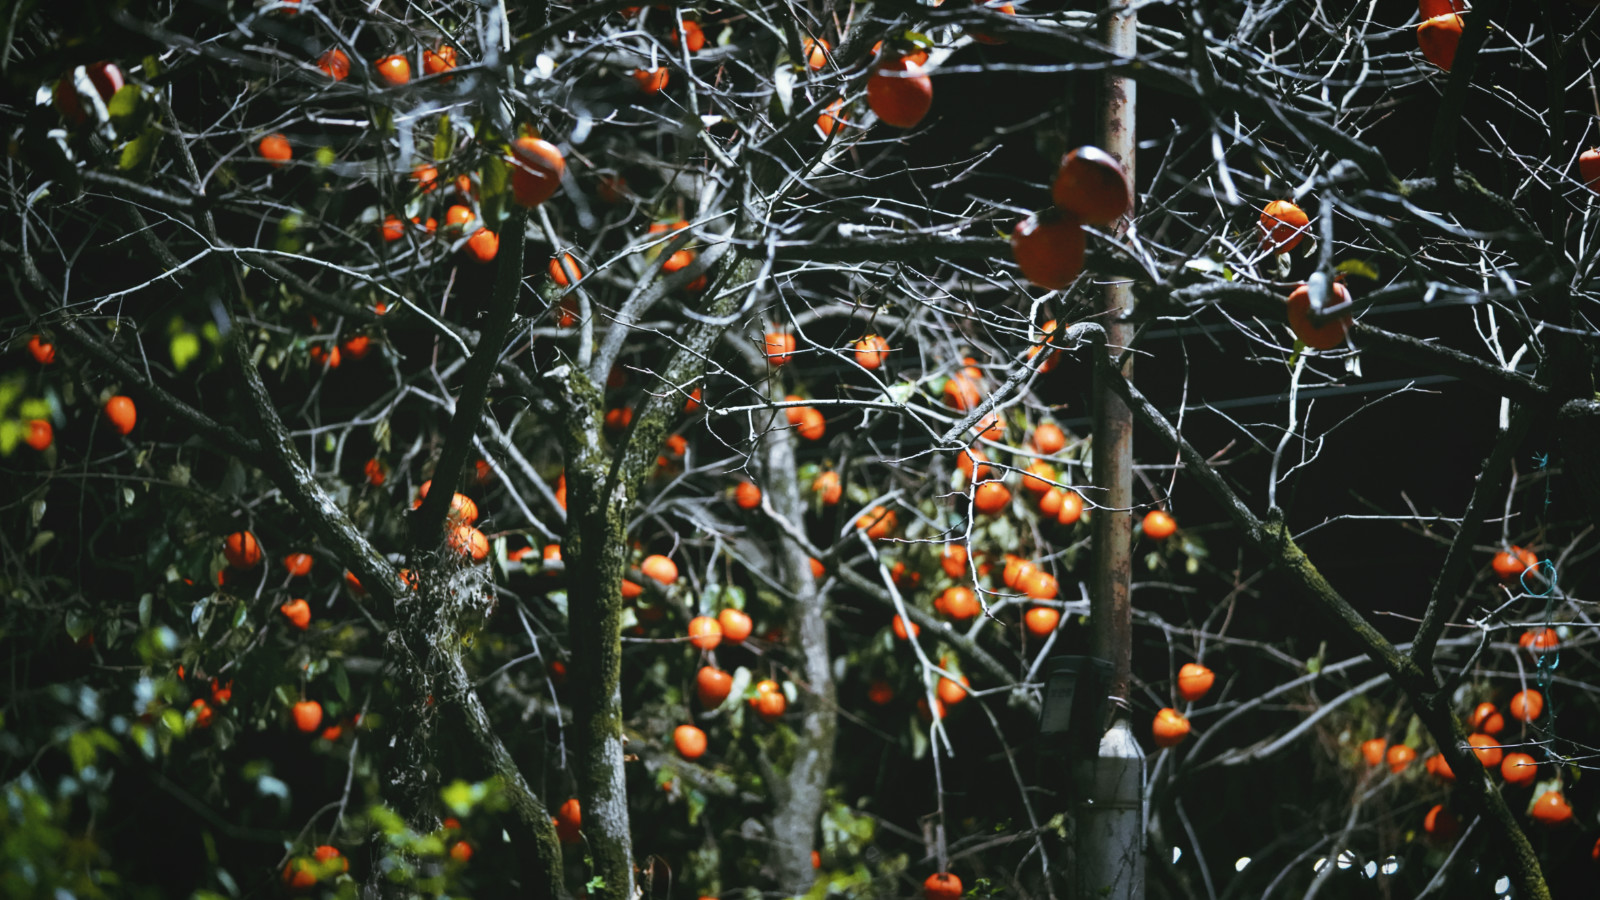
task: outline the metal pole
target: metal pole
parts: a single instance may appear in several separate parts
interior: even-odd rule
[[[1132,415],[1108,387],[1096,367],[1092,426],[1094,482],[1098,488],[1093,523],[1095,559],[1091,585],[1091,623],[1094,654],[1112,663],[1109,691],[1116,721],[1100,741],[1097,758],[1083,764],[1078,783],[1083,787],[1076,819],[1076,896],[1123,900],[1140,900],[1144,895],[1144,757],[1126,719],[1131,677],[1131,607],[1129,597],[1132,543]],[[1135,82],[1112,73],[1107,75],[1101,147],[1121,162],[1132,185],[1135,181]],[[1130,284],[1114,283],[1106,286],[1102,321],[1107,331],[1107,352],[1120,355],[1132,339],[1133,327],[1123,320],[1133,303]],[[1108,0],[1106,43],[1116,55],[1135,56],[1137,17],[1129,0]],[[1122,365],[1123,376],[1132,380],[1132,355]]]

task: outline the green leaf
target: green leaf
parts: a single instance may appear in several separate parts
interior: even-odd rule
[[[350,688],[347,674],[345,668],[341,665],[331,666],[331,675],[335,691],[342,702],[349,702]]]
[[[9,419],[0,421],[0,455],[10,456],[21,439],[23,431],[23,423]]]
[[[34,398],[25,400],[19,405],[19,417],[25,420],[51,418],[51,406],[48,400]]]
[[[75,642],[81,640],[91,629],[92,623],[78,611],[74,610],[68,612],[65,619],[65,626],[69,637]]]
[[[316,165],[321,168],[329,168],[336,160],[336,152],[330,146],[320,146],[313,152],[313,159]]]
[[[1378,280],[1380,275],[1376,267],[1365,260],[1345,260],[1335,265],[1335,271],[1343,274],[1357,276],[1374,281]]]
[[[133,84],[126,84],[118,90],[107,104],[109,118],[119,135],[135,134],[147,123],[149,112],[142,88]]]
[[[449,115],[440,115],[433,146],[433,159],[438,160],[448,159],[452,155],[453,141],[453,133]]]
[[[201,350],[200,339],[191,332],[182,332],[171,339],[169,349],[175,368],[180,372],[184,371],[187,367],[199,354]]]
[[[502,158],[495,156],[486,160],[481,170],[480,205],[485,217],[485,226],[498,233],[507,211],[507,201],[510,195],[508,190],[511,177],[510,167]]]
[[[164,135],[159,129],[151,128],[146,130],[138,137],[128,142],[123,148],[118,166],[124,171],[140,177],[148,172]]]

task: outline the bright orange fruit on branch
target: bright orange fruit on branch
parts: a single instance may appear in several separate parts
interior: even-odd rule
[[[553,820],[556,827],[558,838],[562,843],[576,843],[580,838],[579,833],[582,823],[581,806],[577,798],[571,798],[560,806]]]
[[[561,178],[566,168],[564,158],[559,148],[547,141],[529,136],[522,136],[512,143],[512,182],[513,194],[518,204],[528,207],[537,206],[552,197],[560,187]]]
[[[120,434],[124,436],[128,435],[136,425],[137,419],[136,407],[131,398],[121,395],[110,397],[104,407],[104,413],[113,428]]]
[[[1163,540],[1175,533],[1176,527],[1175,521],[1167,512],[1160,510],[1151,510],[1144,517],[1142,527],[1145,535],[1155,540]]]
[[[1525,569],[1536,567],[1538,563],[1537,555],[1526,549],[1513,545],[1509,549],[1498,552],[1492,560],[1492,568],[1501,579],[1508,580],[1518,577]]]
[[[1530,815],[1536,820],[1546,825],[1557,825],[1565,823],[1573,817],[1573,812],[1570,806],[1559,791],[1547,791],[1536,800],[1531,808]]]
[[[1060,452],[1065,446],[1066,439],[1063,431],[1057,424],[1046,422],[1035,426],[1033,434],[1033,443],[1035,448],[1040,454],[1053,455]]]
[[[469,556],[474,562],[482,562],[487,558],[490,548],[487,536],[475,527],[462,523],[452,528],[447,539],[448,546],[464,556]]]
[[[1465,0],[1419,0],[1418,6],[1421,18],[1425,20],[1436,16],[1467,11]]]
[[[1501,775],[1508,784],[1525,785],[1532,783],[1537,777],[1537,763],[1531,755],[1519,752],[1514,752],[1505,755],[1501,763]]]
[[[717,619],[722,631],[723,637],[731,643],[741,643],[748,638],[753,630],[753,623],[750,617],[743,611],[731,608],[726,608],[719,612]]]
[[[1152,735],[1158,747],[1169,748],[1181,743],[1188,735],[1191,727],[1188,720],[1172,708],[1162,708],[1156,715],[1152,725]]]
[[[498,253],[499,239],[497,234],[485,228],[481,228],[471,235],[466,244],[466,248],[475,260],[480,263],[487,263],[492,261]]]
[[[1474,753],[1485,768],[1499,765],[1503,759],[1503,752],[1496,739],[1486,734],[1474,733],[1468,737],[1468,742],[1473,749]]]
[[[714,649],[719,645],[722,639],[722,631],[721,626],[717,619],[707,616],[698,616],[691,620],[688,626],[688,633],[691,643],[700,650],[707,651]]]
[[[1186,701],[1192,702],[1201,698],[1212,688],[1215,678],[1214,672],[1203,665],[1196,663],[1186,663],[1181,667],[1178,675],[1177,684],[1180,696]]]
[[[1469,726],[1484,734],[1495,735],[1501,732],[1504,728],[1504,720],[1493,703],[1485,702],[1479,704],[1474,710],[1468,721]]]
[[[41,419],[33,419],[28,421],[26,425],[27,429],[23,439],[33,450],[42,452],[53,443],[53,427],[49,421]]]
[[[312,700],[296,702],[292,708],[292,715],[297,728],[304,733],[312,733],[317,731],[322,721],[323,711],[319,702]]]
[[[1409,766],[1414,761],[1416,754],[1412,748],[1404,744],[1396,744],[1388,749],[1385,757],[1392,772],[1399,773]]]
[[[292,150],[287,138],[282,133],[275,133],[263,137],[258,145],[258,152],[261,157],[271,162],[275,168],[279,168],[286,162],[292,158]]]
[[[350,69],[350,60],[343,50],[337,48],[333,48],[326,51],[319,57],[316,66],[335,82],[344,81],[348,76]]]
[[[1127,213],[1131,205],[1131,190],[1125,170],[1117,159],[1102,149],[1090,145],[1071,150],[1063,159],[1052,186],[1052,200],[1058,209],[1076,216],[1083,222],[1099,227],[1110,226]]]
[[[1440,804],[1435,804],[1424,817],[1424,831],[1433,838],[1440,841],[1451,841],[1460,835],[1460,826],[1458,820]]]
[[[409,62],[404,56],[396,54],[380,59],[375,64],[378,77],[384,82],[391,86],[399,86],[408,83],[411,77],[411,70]]]
[[[757,683],[755,696],[751,698],[750,703],[763,719],[770,722],[782,716],[787,709],[787,698],[776,681],[768,679]]]
[[[1025,278],[1034,285],[1050,290],[1061,290],[1071,284],[1082,271],[1085,251],[1085,235],[1077,220],[1070,215],[1044,211],[1028,217],[1017,224],[1011,236],[1013,257]]]
[[[796,346],[795,338],[792,334],[780,332],[769,332],[764,337],[764,348],[767,360],[773,366],[780,366],[790,361]]]
[[[832,101],[817,118],[816,126],[824,138],[831,137],[836,129],[843,123],[841,117],[844,101],[840,98]]]
[[[1451,70],[1462,32],[1464,22],[1461,16],[1452,13],[1430,17],[1418,25],[1417,38],[1421,51],[1427,60],[1447,72]]]
[[[742,509],[751,510],[760,506],[762,495],[760,489],[750,481],[746,480],[738,484],[735,491],[735,502]]]
[[[280,611],[293,627],[303,631],[308,629],[311,618],[311,611],[307,602],[303,599],[293,599],[279,607]]]
[[[253,533],[249,531],[240,531],[229,535],[224,542],[223,552],[230,566],[239,569],[250,569],[259,563],[262,555],[260,547]]]
[[[583,273],[576,260],[571,253],[565,253],[558,257],[553,257],[548,266],[549,275],[553,282],[563,287],[568,286],[575,280],[582,277]]]
[[[668,70],[665,66],[652,69],[636,69],[632,71],[632,76],[641,91],[646,94],[656,94],[665,88],[669,79]]]
[[[809,68],[813,70],[820,70],[827,64],[828,52],[831,48],[829,42],[825,40],[806,37],[802,42],[802,54]]]
[[[1000,481],[984,481],[978,485],[974,493],[973,503],[978,512],[988,515],[994,515],[1004,510],[1009,503],[1011,498],[1010,490]]]
[[[1310,307],[1309,285],[1302,284],[1291,293],[1287,301],[1288,324],[1297,338],[1309,347],[1320,350],[1329,350],[1342,345],[1353,322],[1352,316],[1343,314],[1325,318],[1320,325],[1313,322]],[[1326,302],[1330,305],[1339,305],[1350,301],[1350,294],[1344,285],[1335,283]]]
[[[707,748],[707,738],[704,731],[691,724],[685,724],[677,727],[674,731],[674,744],[680,755],[687,760],[694,760],[703,756]]]
[[[1368,766],[1377,766],[1383,762],[1387,743],[1384,738],[1372,738],[1361,743],[1360,750],[1364,760]]]
[[[867,83],[867,97],[870,108],[885,124],[904,129],[913,128],[922,121],[931,107],[932,95],[931,81],[919,64],[905,57],[897,57],[877,64]]]
[[[897,614],[893,617],[891,625],[895,637],[900,640],[908,640],[907,624],[905,620]],[[920,634],[920,627],[914,622],[910,624],[910,636],[915,636]]]
[[[1025,613],[1024,622],[1027,629],[1031,634],[1041,638],[1046,637],[1054,631],[1059,623],[1061,617],[1059,611],[1051,607],[1041,606],[1036,606],[1031,608]]]
[[[698,53],[705,46],[706,37],[702,28],[698,23],[692,20],[684,20],[682,32],[684,36],[687,49],[690,54]],[[668,41],[674,46],[679,45],[679,32],[675,29],[668,34]]]
[[[697,694],[702,708],[711,709],[719,707],[731,691],[733,677],[729,673],[711,666],[705,666],[698,671],[696,681]]]
[[[1291,252],[1304,239],[1309,220],[1303,210],[1294,203],[1284,200],[1276,200],[1267,204],[1260,217],[1259,225],[1262,243],[1272,252],[1280,254]]]
[[[1591,148],[1581,153],[1578,160],[1580,176],[1585,185],[1595,192],[1600,194],[1600,148]]]
[[[924,900],[958,900],[964,890],[960,878],[950,873],[936,873],[928,877],[924,882]]]
[[[831,506],[837,504],[842,495],[842,486],[838,472],[831,470],[820,472],[812,484],[812,489],[824,505]]]
[[[1513,717],[1525,722],[1532,722],[1538,719],[1542,713],[1544,704],[1544,699],[1539,691],[1532,689],[1526,689],[1515,694],[1508,704],[1508,711]]]
[[[870,335],[859,340],[854,346],[856,362],[864,368],[871,370],[877,370],[882,364],[889,354],[890,349],[885,339],[877,335]]]
[[[1537,656],[1557,647],[1560,642],[1559,636],[1555,630],[1546,627],[1526,631],[1519,637],[1519,646],[1527,649]]]
[[[454,47],[447,44],[442,44],[436,49],[423,51],[423,66],[425,75],[434,75],[447,72],[457,66],[457,53]]]
[[[880,540],[889,536],[897,528],[898,517],[894,511],[882,506],[877,506],[860,516],[856,521],[855,525],[857,529],[865,529],[869,538]]]
[[[1425,763],[1425,767],[1428,772],[1443,781],[1454,782],[1455,776],[1450,766],[1441,754],[1436,753],[1430,756]]]
[[[646,557],[641,563],[640,568],[644,575],[654,580],[663,586],[668,586],[675,582],[679,576],[678,566],[670,559],[664,555],[654,554]]]
[[[49,365],[54,362],[56,353],[54,345],[43,340],[42,335],[34,334],[27,343],[27,349],[40,365]]]

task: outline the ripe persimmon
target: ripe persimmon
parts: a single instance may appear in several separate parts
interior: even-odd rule
[[[1311,312],[1309,287],[1302,283],[1287,298],[1287,313],[1288,323],[1295,336],[1307,346],[1320,350],[1334,349],[1344,343],[1349,329],[1353,323],[1353,317],[1346,314],[1327,317],[1319,324],[1314,323]],[[1334,283],[1327,304],[1340,305],[1350,301],[1350,294],[1343,284]]]
[[[705,46],[706,37],[702,28],[696,21],[686,19],[683,23],[682,33],[684,37],[684,43],[690,55],[697,53]],[[679,46],[679,32],[676,28],[668,33],[668,41],[674,46]]]
[[[814,407],[803,407],[796,429],[800,436],[809,441],[821,440],[826,434],[826,419],[820,411]]]
[[[1046,422],[1035,426],[1032,438],[1034,448],[1040,453],[1046,455],[1054,455],[1058,453],[1065,447],[1066,439],[1064,432],[1057,424]]]
[[[1465,12],[1467,8],[1464,0],[1419,0],[1418,6],[1421,18],[1425,20],[1440,15]]]
[[[695,760],[703,756],[707,748],[707,737],[704,731],[691,724],[685,724],[676,727],[673,737],[675,746],[679,754],[687,760]]]
[[[350,60],[343,50],[336,48],[331,48],[323,53],[318,59],[316,65],[331,79],[336,82],[345,80],[348,76],[350,69]]]
[[[562,843],[575,843],[580,839],[579,834],[582,825],[581,806],[577,798],[571,798],[559,807],[554,820],[556,827],[558,838]]]
[[[447,539],[448,547],[465,556],[469,556],[474,562],[481,562],[487,558],[490,548],[487,536],[477,528],[463,523],[452,528]]]
[[[1486,768],[1498,765],[1502,762],[1503,752],[1496,739],[1486,734],[1475,733],[1468,736],[1468,743],[1472,746],[1472,751],[1483,765]]]
[[[761,490],[749,480],[742,480],[735,488],[735,502],[741,509],[752,510],[760,506],[762,497]]]
[[[1538,563],[1537,555],[1519,546],[1512,545],[1509,549],[1498,552],[1492,560],[1492,567],[1496,574],[1503,580],[1508,580],[1519,577],[1525,569],[1536,567]]]
[[[449,206],[446,212],[445,225],[448,230],[461,231],[468,224],[476,219],[476,215],[470,207],[459,204]]]
[[[1461,38],[1464,23],[1461,16],[1453,13],[1448,13],[1426,19],[1417,26],[1417,38],[1419,47],[1427,60],[1447,72],[1451,70],[1456,51]]]
[[[308,629],[311,618],[311,611],[308,603],[303,599],[293,599],[280,606],[280,611],[293,627],[303,631]]]
[[[790,361],[796,347],[796,340],[792,334],[780,332],[768,332],[764,337],[764,351],[769,364],[775,367],[780,366]]]
[[[201,728],[209,728],[212,723],[214,713],[207,701],[200,698],[195,698],[190,705],[195,714],[195,724]]]
[[[1048,210],[1033,214],[1018,223],[1012,233],[1010,241],[1014,260],[1025,278],[1034,285],[1049,290],[1061,290],[1071,284],[1082,271],[1086,244],[1084,232],[1076,219],[1070,215]]]
[[[110,398],[106,403],[103,409],[104,414],[115,431],[124,436],[129,435],[137,423],[137,414],[135,405],[132,399],[123,395],[117,395]]]
[[[281,168],[283,164],[292,158],[292,149],[286,136],[280,133],[275,133],[263,137],[258,144],[258,152],[261,157],[271,162],[274,168]]]
[[[1543,712],[1544,700],[1540,692],[1531,688],[1519,692],[1514,695],[1508,704],[1508,712],[1515,718],[1526,723],[1530,723],[1538,719]]]
[[[33,334],[27,343],[27,350],[40,365],[49,365],[54,362],[56,354],[54,345],[43,340],[42,335]]]
[[[988,515],[993,515],[1003,511],[1010,502],[1011,496],[1009,489],[1002,482],[990,480],[979,483],[974,492],[973,499],[974,507],[981,513]]]
[[[897,515],[894,511],[882,506],[877,506],[858,517],[855,523],[856,529],[865,529],[869,538],[876,540],[886,539],[896,529],[898,521]]]
[[[969,588],[959,584],[946,589],[941,595],[937,604],[945,614],[958,621],[964,621],[977,615],[982,609],[975,592]]]
[[[1050,574],[1040,570],[1036,570],[1019,577],[1017,585],[1018,589],[1031,598],[1040,601],[1056,599],[1059,591],[1058,581]]]
[[[957,468],[970,480],[978,480],[997,476],[997,472],[981,449],[971,447],[958,452],[956,458]]]
[[[1385,738],[1373,738],[1362,742],[1360,749],[1363,758],[1368,766],[1377,766],[1383,762],[1387,744]]]
[[[971,31],[970,34],[975,42],[993,46],[1008,43],[1005,39],[996,37],[979,31]],[[1013,4],[1008,2],[997,2],[997,0],[990,0],[981,4],[986,8],[1007,15],[1015,15],[1015,8]]]
[[[1415,750],[1407,745],[1403,744],[1395,744],[1389,748],[1386,754],[1386,760],[1392,772],[1399,773],[1409,766],[1415,759]]]
[[[872,683],[868,689],[867,696],[870,702],[880,706],[886,705],[894,699],[894,690],[888,682],[880,679]]]
[[[443,73],[455,68],[458,63],[456,48],[447,44],[442,44],[435,49],[423,50],[423,67],[425,75],[435,75]]]
[[[558,147],[548,141],[530,136],[522,136],[511,144],[512,184],[513,194],[517,203],[526,207],[537,206],[552,197],[557,191],[566,168],[563,154]]]
[[[1493,703],[1484,702],[1477,706],[1468,721],[1469,726],[1482,733],[1492,735],[1496,735],[1504,729],[1504,720]]]
[[[908,640],[907,623],[900,615],[896,614],[892,619],[891,626],[893,632],[896,638],[900,640]],[[909,636],[915,636],[920,634],[920,626],[913,622],[910,625]]]
[[[262,554],[258,541],[252,532],[246,530],[230,534],[224,539],[223,552],[230,566],[242,570],[252,568],[260,562]]]
[[[731,691],[733,678],[729,673],[711,666],[704,666],[697,672],[696,683],[697,696],[702,707],[708,709],[714,709],[720,706]]]
[[[1545,791],[1533,804],[1529,814],[1537,821],[1543,824],[1552,826],[1562,824],[1570,820],[1573,816],[1573,812],[1570,806],[1559,791]]]
[[[1455,776],[1449,764],[1440,753],[1429,756],[1424,766],[1428,772],[1443,781],[1454,782]]]
[[[365,357],[370,350],[371,338],[366,335],[357,335],[348,339],[343,345],[343,351],[353,359],[359,360]],[[383,483],[379,480],[378,484]]]
[[[1586,186],[1595,193],[1600,193],[1600,148],[1591,148],[1581,153],[1578,160],[1580,177]]]
[[[654,580],[663,586],[668,586],[675,582],[679,576],[679,570],[675,563],[664,555],[655,554],[646,557],[641,563],[640,568],[644,575]]]
[[[951,543],[944,546],[941,555],[941,569],[952,578],[961,578],[967,570],[969,555],[967,549],[963,544]]]
[[[1056,630],[1061,618],[1060,612],[1055,608],[1044,606],[1036,606],[1029,609],[1024,616],[1024,623],[1028,631],[1036,637],[1046,637]]]
[[[823,504],[829,506],[836,505],[842,496],[842,486],[838,471],[828,470],[820,473],[812,482],[812,491],[816,494]]]
[[[805,37],[802,41],[802,55],[811,70],[821,70],[826,64],[831,46],[828,41],[818,38]]]
[[[1065,526],[1074,525],[1081,517],[1084,510],[1084,502],[1080,494],[1074,491],[1068,490],[1063,492],[1060,509],[1057,514],[1058,523]]]
[[[1508,784],[1525,785],[1532,783],[1537,777],[1537,761],[1529,754],[1518,752],[1514,752],[1505,755],[1501,763],[1501,775]]]
[[[1519,637],[1519,646],[1527,649],[1536,656],[1556,648],[1560,644],[1559,634],[1553,629],[1545,627],[1526,631]]]
[[[1152,724],[1152,735],[1157,746],[1163,748],[1171,748],[1182,742],[1189,734],[1191,726],[1187,719],[1172,708],[1162,708],[1156,715]]]
[[[753,629],[753,623],[750,617],[743,611],[731,608],[725,608],[719,612],[717,619],[722,631],[722,637],[731,643],[741,643],[748,638]]]
[[[890,347],[885,339],[877,335],[870,335],[861,339],[854,344],[855,358],[858,364],[867,369],[874,370],[880,368],[890,351]]]
[[[466,841],[457,841],[450,846],[449,850],[449,854],[452,859],[463,864],[471,860],[474,852],[472,846]]]
[[[1177,680],[1179,695],[1186,701],[1192,702],[1198,700],[1208,693],[1214,683],[1215,673],[1203,665],[1196,663],[1186,663],[1180,668]]]
[[[960,675],[958,681],[941,676],[936,686],[936,693],[939,699],[948,707],[953,707],[965,699],[968,693],[969,679],[964,675]]]
[[[1156,540],[1163,540],[1173,534],[1176,529],[1176,522],[1167,512],[1160,510],[1151,510],[1145,516],[1141,525],[1146,536]]]
[[[885,124],[904,129],[914,128],[924,118],[931,107],[932,95],[931,79],[925,74],[921,64],[907,57],[901,56],[876,63],[867,83],[867,97],[870,108]]]
[[[1036,494],[1045,494],[1054,488],[1053,482],[1057,479],[1057,473],[1054,467],[1042,460],[1033,460],[1027,465],[1022,481],[1022,488]]]
[[[841,124],[846,124],[841,117],[844,102],[843,98],[837,98],[830,103],[818,117],[816,121],[816,127],[824,138],[831,137]]]
[[[963,887],[961,880],[955,875],[948,873],[936,873],[928,877],[924,882],[924,900],[958,900],[962,893]]]
[[[755,687],[756,694],[748,702],[765,721],[772,721],[782,716],[787,709],[787,698],[777,681],[767,679],[757,683]]]
[[[565,253],[558,257],[553,257],[550,261],[548,267],[549,276],[555,284],[565,287],[570,285],[575,280],[583,277],[583,272],[574,256],[570,253]]]
[[[348,859],[343,857],[342,853],[336,848],[330,845],[321,845],[316,847],[313,853],[313,857],[319,862],[325,863],[337,859],[341,861],[341,871],[348,871],[349,865]]]
[[[399,86],[408,83],[411,77],[411,68],[408,60],[403,55],[395,54],[376,61],[375,66],[379,79],[391,86]]]
[[[48,448],[53,442],[53,427],[49,421],[41,419],[31,419],[26,424],[26,431],[23,438],[24,442],[31,448],[41,452]]]
[[[1052,186],[1052,200],[1058,209],[1074,215],[1082,222],[1099,227],[1110,226],[1127,213],[1131,206],[1131,190],[1125,170],[1114,156],[1097,147],[1085,146],[1072,150],[1063,158]]]
[[[322,721],[323,711],[319,702],[312,700],[306,700],[295,703],[292,708],[292,714],[296,727],[304,733],[313,733],[317,731]]]
[[[717,619],[707,616],[697,616],[691,620],[688,626],[688,633],[691,644],[703,651],[709,651],[717,647],[722,639],[722,629]]]
[[[1259,226],[1262,242],[1272,253],[1283,254],[1292,251],[1304,239],[1309,220],[1303,210],[1294,203],[1284,200],[1274,200],[1266,205],[1260,217]]]
[[[666,87],[669,79],[668,69],[664,67],[657,67],[653,69],[636,69],[632,71],[632,76],[641,92],[648,95],[658,93]]]
[[[466,241],[466,248],[478,263],[487,263],[492,261],[498,253],[499,239],[497,234],[485,228],[480,228]]]

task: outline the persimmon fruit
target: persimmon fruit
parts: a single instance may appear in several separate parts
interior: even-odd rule
[[[1046,211],[1032,215],[1018,223],[1012,233],[1010,241],[1014,260],[1025,278],[1034,285],[1049,290],[1061,290],[1070,285],[1082,271],[1086,245],[1084,232],[1074,216]]]
[[[1163,748],[1171,748],[1182,742],[1189,734],[1191,726],[1187,719],[1172,708],[1162,708],[1156,715],[1152,724],[1152,735],[1157,746]]]
[[[1309,220],[1304,211],[1291,201],[1275,200],[1267,204],[1260,215],[1259,226],[1262,242],[1272,253],[1283,254],[1292,251],[1304,239]]]
[[[1208,693],[1215,681],[1215,673],[1205,666],[1198,663],[1186,663],[1180,668],[1177,681],[1179,695],[1186,701],[1192,702],[1200,699]]]
[[[137,423],[137,414],[135,404],[131,398],[121,395],[110,397],[103,409],[105,416],[115,431],[124,436],[129,435]]]
[[[1127,213],[1131,206],[1131,190],[1126,172],[1120,162],[1109,153],[1097,147],[1083,146],[1070,151],[1062,160],[1052,186],[1052,200],[1058,209],[1074,215],[1082,222],[1099,227],[1110,226]]]
[[[867,97],[870,108],[885,124],[908,130],[919,124],[931,108],[932,96],[931,80],[919,64],[906,57],[902,56],[877,63],[867,83]]]

